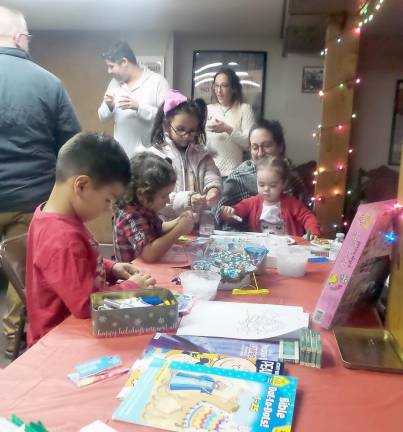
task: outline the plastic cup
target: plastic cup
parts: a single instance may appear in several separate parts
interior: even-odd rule
[[[197,270],[192,270],[181,273],[179,277],[182,285],[184,294],[193,296],[198,299],[205,300],[211,300],[215,298],[220,280],[221,278],[220,274],[209,271]]]
[[[276,250],[277,264],[277,270],[280,275],[288,277],[300,277],[304,276],[309,256],[308,252],[304,250],[296,249],[292,247],[284,248]]]
[[[203,259],[206,249],[210,242],[211,242],[210,239],[204,238],[201,238],[194,240],[185,246],[185,250],[189,261],[192,265],[195,261],[199,261]]]

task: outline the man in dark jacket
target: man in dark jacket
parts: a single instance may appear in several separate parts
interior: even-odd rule
[[[0,183],[0,237],[4,239],[26,232],[34,209],[49,196],[54,180],[54,173],[57,153],[62,144],[81,129],[68,95],[59,79],[32,61],[28,52],[28,46],[30,37],[24,17],[20,12],[0,6]],[[13,351],[16,331],[21,311],[21,304],[13,287],[9,285],[7,293],[7,310],[3,319],[4,333],[7,338],[6,355],[10,355]]]

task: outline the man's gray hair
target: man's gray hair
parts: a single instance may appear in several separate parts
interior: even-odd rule
[[[26,22],[24,16],[20,11],[2,6],[0,6],[0,39],[13,37],[16,33],[27,32],[27,27]]]

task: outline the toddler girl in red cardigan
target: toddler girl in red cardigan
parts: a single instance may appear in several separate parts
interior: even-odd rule
[[[224,206],[222,209],[222,215],[225,220],[236,223],[236,216],[246,220],[250,231],[255,232],[266,232],[274,234],[286,234],[296,236],[303,236],[305,232],[309,232],[314,236],[320,236],[319,224],[314,214],[301,202],[294,197],[283,194],[288,175],[288,166],[284,158],[265,158],[257,162],[256,166],[257,172],[257,183],[258,195],[243,200],[233,206]]]

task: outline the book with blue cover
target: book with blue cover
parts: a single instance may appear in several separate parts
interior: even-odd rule
[[[217,368],[179,362],[167,362],[162,359],[154,359],[150,366],[141,376],[139,380],[112,416],[114,420],[174,431],[192,430],[215,431],[243,431],[290,432],[292,423],[297,384],[297,378]]]
[[[279,357],[279,342],[263,342],[244,340],[196,336],[184,336],[172,335],[165,333],[156,333],[150,342],[149,347],[176,349],[206,353],[211,353],[248,359],[254,359],[278,361]]]
[[[203,353],[165,348],[148,347],[144,352],[142,357],[136,360],[132,366],[127,380],[124,386],[119,393],[117,397],[120,399],[124,399],[139,379],[141,375],[149,366],[155,358],[163,359],[167,361],[177,361],[185,363],[197,364],[214,367],[264,373],[279,375],[284,375],[284,364],[278,361],[264,360],[249,358],[248,359],[231,356],[226,356],[221,354]]]

